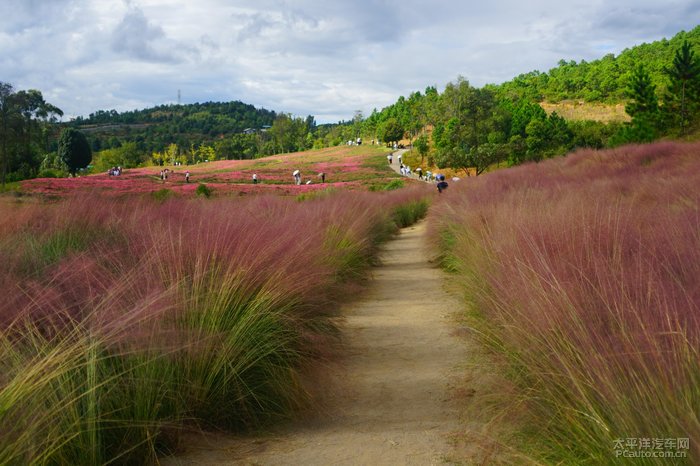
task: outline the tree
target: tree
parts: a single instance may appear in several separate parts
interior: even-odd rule
[[[417,150],[421,157],[421,165],[423,162],[424,158],[427,154],[429,149],[428,138],[426,135],[420,135],[414,142],[414,146]]]
[[[92,153],[91,148],[84,134],[73,128],[65,128],[61,134],[58,144],[58,154],[60,158],[67,166],[71,174],[75,175],[78,169],[85,168],[92,161]]]
[[[309,131],[309,116],[306,120],[299,117],[293,117],[289,114],[279,114],[275,119],[268,133],[270,140],[265,142],[263,151],[267,156],[276,153],[283,153],[294,152],[307,149],[307,135]]]
[[[165,164],[169,164],[174,165],[178,161],[186,161],[186,157],[182,159],[184,160],[180,160],[180,151],[178,145],[174,143],[170,143],[164,153],[164,160]]]
[[[11,135],[10,130],[10,120],[13,108],[13,96],[14,94],[12,85],[8,83],[0,82],[0,137],[2,141],[1,149],[2,165],[0,172],[1,181],[3,188],[5,184],[8,165],[9,151],[9,143]]]
[[[2,142],[0,146],[0,176],[3,186],[9,176],[16,180],[35,176],[44,155],[40,152],[48,152],[49,148],[48,139],[50,133],[49,124],[54,122],[53,115],[63,115],[62,111],[56,107],[45,102],[40,91],[36,90],[21,91],[15,92],[11,84],[0,82],[0,138]]]
[[[353,130],[353,134],[354,138],[362,137],[362,124],[364,120],[364,116],[362,110],[356,110],[354,114],[352,122]]]
[[[685,130],[695,116],[698,104],[698,95],[700,92],[700,63],[697,59],[687,40],[685,40],[678,51],[677,50],[673,59],[673,66],[664,68],[665,74],[670,78],[671,82],[669,89],[668,108],[676,117],[680,126],[681,134],[685,134]]]
[[[35,118],[46,115],[46,104],[40,91],[32,89],[27,91],[19,91],[15,96],[17,109],[23,118],[24,140],[23,142],[24,150],[22,154],[22,161],[28,164],[32,165],[32,152],[31,147],[32,137],[32,128]]]
[[[554,112],[548,117],[544,118],[533,118],[527,126],[525,142],[526,148],[526,160],[539,161],[545,158],[565,153],[569,148],[573,139],[573,134],[564,119]]]
[[[630,100],[625,107],[625,110],[631,118],[631,122],[621,131],[622,139],[626,142],[649,142],[657,138],[657,128],[659,124],[659,106],[658,99],[656,95],[656,86],[652,83],[650,75],[641,63],[635,69],[631,77],[629,86],[627,89],[627,95]]]
[[[658,100],[656,93],[656,86],[652,83],[650,75],[643,64],[639,64],[635,69],[631,77],[629,85],[627,89],[627,96],[631,99],[625,107],[625,111],[633,118],[657,113],[659,109]]]
[[[95,153],[93,160],[94,169],[100,172],[105,171],[113,167],[132,168],[136,167],[144,162],[145,156],[138,148],[136,143],[132,142],[126,142],[117,148],[106,149]]]
[[[396,118],[388,118],[379,128],[379,139],[386,143],[397,142],[403,138],[404,132],[403,128],[400,124]]]

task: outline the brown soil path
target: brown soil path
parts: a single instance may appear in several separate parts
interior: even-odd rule
[[[309,419],[292,423],[261,437],[234,438],[210,437],[181,457],[164,460],[163,464],[175,466],[194,465],[427,465],[448,463],[451,455],[450,434],[460,430],[459,408],[450,395],[450,386],[460,378],[460,366],[466,359],[466,347],[454,333],[451,315],[460,308],[460,303],[442,289],[442,272],[429,263],[424,244],[425,222],[404,230],[384,247],[381,266],[374,269],[373,278],[364,296],[344,309],[347,353],[328,392],[323,412]]]

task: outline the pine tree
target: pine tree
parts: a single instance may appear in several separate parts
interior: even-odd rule
[[[652,83],[651,76],[641,64],[634,69],[627,92],[627,96],[632,100],[625,106],[625,110],[633,119],[636,117],[641,117],[645,115],[653,115],[657,114],[659,109],[658,100],[656,93],[656,86]]]
[[[652,83],[651,76],[641,64],[634,69],[627,91],[627,96],[630,100],[625,107],[625,111],[633,119],[626,130],[626,138],[631,141],[646,142],[656,139],[658,131],[659,121],[659,105],[658,98],[656,94],[656,86]]]
[[[675,55],[672,67],[663,69],[671,81],[665,108],[673,120],[678,122],[681,134],[685,134],[687,128],[691,123],[697,112],[700,96],[700,62],[686,39]]]

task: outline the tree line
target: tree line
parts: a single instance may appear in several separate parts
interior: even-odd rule
[[[64,114],[59,108],[47,102],[40,91],[32,89],[28,90],[15,90],[10,83],[0,82],[0,183],[3,187],[6,182],[33,177],[38,174],[40,165],[45,154],[51,150],[52,141],[55,141],[57,128],[55,122]]]
[[[638,64],[643,63],[654,86],[663,94],[669,85],[665,69],[673,59],[676,51],[687,41],[694,50],[700,46],[700,25],[688,32],[682,31],[671,38],[638,45],[624,50],[617,57],[613,54],[608,54],[600,59],[588,62],[584,60],[578,62],[571,60],[560,60],[557,66],[546,72],[534,71],[520,75],[509,81],[497,86],[490,86],[500,94],[514,98],[527,98],[534,101],[558,102],[564,100],[582,100],[590,102],[618,103],[626,100],[628,83]]]
[[[631,118],[630,122],[603,123],[596,121],[567,121],[555,112],[548,115],[539,104],[543,100],[536,87],[521,87],[528,92],[513,92],[513,82],[476,88],[462,77],[446,85],[442,94],[434,87],[427,87],[424,93],[415,92],[380,111],[374,111],[363,123],[362,132],[387,142],[405,138],[412,141],[421,158],[427,157],[429,165],[462,169],[466,172],[480,174],[492,164],[503,162],[513,165],[563,154],[579,147],[604,148],[634,142],[647,142],[663,137],[683,137],[698,129],[700,113],[700,60],[695,52],[700,46],[684,39],[661,67],[663,80],[661,85],[649,67],[658,65],[639,60],[625,77],[620,92],[624,97],[626,111]],[[665,49],[670,41],[658,42],[658,48]],[[646,45],[642,49],[647,50],[654,47]]]
[[[461,76],[440,92],[433,86],[400,98],[393,104],[366,117],[358,110],[350,121],[317,125],[313,116],[302,117],[261,109],[239,102],[168,105],[122,113],[102,110],[66,123],[56,123],[63,111],[45,101],[38,90],[17,91],[9,84],[0,82],[0,174],[3,182],[40,176],[60,176],[77,170],[85,159],[94,171],[104,171],[117,166],[128,168],[146,164],[189,164],[218,159],[249,159],[269,155],[339,145],[360,137],[389,144],[408,139],[422,158],[432,165],[462,169],[479,174],[496,161],[513,165],[559,155],[578,147],[604,148],[630,142],[644,142],[667,136],[684,136],[696,130],[700,113],[700,89],[697,50],[700,45],[700,26],[689,33],[681,32],[673,38],[628,49],[617,57],[610,55],[590,63],[563,62],[547,73],[532,72],[502,84],[476,88]],[[563,98],[623,101],[631,118],[629,123],[605,123],[594,121],[568,121],[554,113],[548,115],[539,104],[543,101]],[[76,131],[86,139],[91,154],[73,154],[65,147],[78,147]],[[60,145],[59,133],[69,128],[73,130]]]

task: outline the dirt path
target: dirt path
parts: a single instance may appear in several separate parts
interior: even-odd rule
[[[344,309],[348,355],[339,371],[335,388],[330,389],[323,413],[310,419],[293,423],[262,437],[250,438],[211,438],[184,456],[163,461],[168,465],[330,465],[429,465],[450,462],[449,434],[460,429],[458,406],[451,400],[450,386],[459,375],[459,366],[466,358],[464,345],[453,333],[450,317],[459,307],[458,301],[443,292],[441,272],[429,263],[424,248],[425,222],[403,230],[399,236],[386,245],[382,254],[382,265],[374,269],[372,282],[363,298]]]
[[[397,173],[397,174],[401,174],[400,167],[401,163],[399,161],[399,155],[402,156],[409,150],[407,149],[399,149],[392,152],[393,158],[393,162],[389,165],[391,169]],[[412,179],[419,180],[418,175],[413,171],[408,175],[401,175],[406,176]],[[426,179],[423,179],[427,183],[431,182]]]

